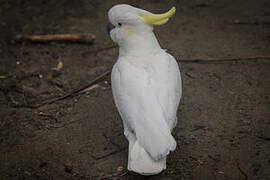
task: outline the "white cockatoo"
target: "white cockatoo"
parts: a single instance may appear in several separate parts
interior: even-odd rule
[[[174,57],[161,48],[153,32],[153,26],[165,24],[176,11],[174,7],[166,13],[162,14],[153,14],[147,11],[127,5],[121,4],[113,7],[108,11],[109,22],[107,29],[113,41],[119,45],[119,56],[117,61],[113,68],[111,76],[112,89],[114,100],[123,121],[124,129],[124,133],[129,142],[128,170],[136,172],[143,175],[151,175],[159,173],[166,168],[166,156],[176,148],[176,142],[174,138],[171,134],[172,129],[175,127],[177,120],[176,114],[182,93],[181,77],[178,65]]]

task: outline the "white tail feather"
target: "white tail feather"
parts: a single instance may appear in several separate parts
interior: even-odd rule
[[[140,174],[145,175],[151,175],[160,173],[162,170],[166,169],[166,156],[158,160],[157,161],[152,159],[150,155],[145,151],[143,147],[141,147],[137,140],[135,141],[129,141],[129,151],[128,166],[128,170],[133,171]]]

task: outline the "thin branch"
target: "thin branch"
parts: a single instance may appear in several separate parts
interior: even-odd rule
[[[270,25],[270,21],[246,21],[234,20],[236,21],[232,22],[233,24],[242,25]]]
[[[102,179],[107,179],[119,177],[122,177],[128,174],[129,171],[125,170],[127,171],[124,171],[124,172],[120,174],[121,173],[116,173],[108,175],[104,175],[103,174]]]
[[[112,72],[109,70],[104,73],[100,75],[92,81],[87,85],[77,89],[67,94],[60,97],[55,98],[51,99],[48,100],[41,103],[41,104],[30,106],[33,108],[38,108],[42,106],[47,104],[51,104],[57,101],[59,101],[76,94],[78,94],[86,91],[86,89],[91,89],[94,87],[91,88],[91,86],[96,86],[96,83],[103,79]]]
[[[108,47],[98,49],[85,52],[84,52],[80,55],[85,55],[92,54],[96,55],[97,54],[100,52],[106,51],[112,49],[114,49],[118,47],[117,45],[113,45]]]
[[[178,62],[187,63],[196,63],[213,62],[218,62],[235,61],[242,61],[253,60],[257,60],[261,59],[270,60],[270,56],[256,56],[252,57],[248,57],[232,58],[222,58],[218,59],[220,58],[204,59],[177,59]]]
[[[244,177],[244,180],[248,180],[248,176],[246,172],[241,168],[239,163],[238,160],[235,160],[237,167],[240,172]]]
[[[116,154],[123,151],[127,149],[127,147],[124,147],[120,148],[105,155],[98,157],[92,157],[96,160],[98,160],[103,159]]]
[[[97,179],[98,180],[102,180],[102,178],[104,175],[104,173],[102,172]]]
[[[51,34],[49,35],[17,35],[15,38],[15,40],[20,42],[23,41],[35,42],[40,43],[59,42],[72,42],[89,43],[93,43],[95,39],[95,35],[91,34]]]
[[[269,141],[270,143],[270,138],[269,138],[265,136],[256,135],[254,136],[265,141]]]

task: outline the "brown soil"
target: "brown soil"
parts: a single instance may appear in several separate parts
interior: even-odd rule
[[[89,82],[107,69],[111,68],[117,58],[117,49],[113,48],[98,52],[96,50],[114,45],[105,32],[107,21],[107,11],[113,5],[125,1],[69,0],[1,0],[0,5],[0,76],[8,76],[0,79],[0,179],[101,179],[146,179],[141,176],[131,172],[125,174],[127,159],[127,142],[123,134],[122,123],[113,101],[109,85],[101,81],[100,88],[38,108],[30,108],[26,106],[39,103],[49,98],[60,96]],[[174,132],[178,145],[177,150],[169,155],[167,170],[158,175],[146,178],[147,179],[220,179],[270,179],[270,60],[259,59],[252,61],[243,61],[204,63],[180,63],[183,82],[183,98],[178,112],[179,122]],[[247,57],[245,56],[270,55],[270,0],[255,0],[201,0],[163,1],[159,0],[139,1],[132,0],[130,4],[155,12],[163,12],[175,4],[178,13],[164,26],[156,27],[155,31],[162,46],[167,49],[178,59]],[[58,43],[43,44],[17,43],[11,40],[18,34],[54,34],[56,33],[93,33],[97,37],[94,44]],[[61,60],[63,67],[59,72],[53,70]]]

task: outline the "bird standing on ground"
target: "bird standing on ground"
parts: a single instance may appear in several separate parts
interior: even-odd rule
[[[108,13],[110,23],[106,27],[113,41],[119,45],[119,56],[117,61],[113,68],[111,76],[112,89],[114,100],[123,121],[124,129],[124,133],[129,142],[128,170],[136,172],[143,175],[151,175],[159,173],[166,168],[166,156],[176,148],[176,142],[174,138],[171,134],[172,129],[175,127],[177,120],[176,114],[182,93],[182,88],[180,72],[176,60],[164,50],[160,46],[153,32],[153,26],[165,24],[175,12],[174,7],[166,13],[162,14],[153,14],[147,11],[127,5],[121,4],[111,8]]]

